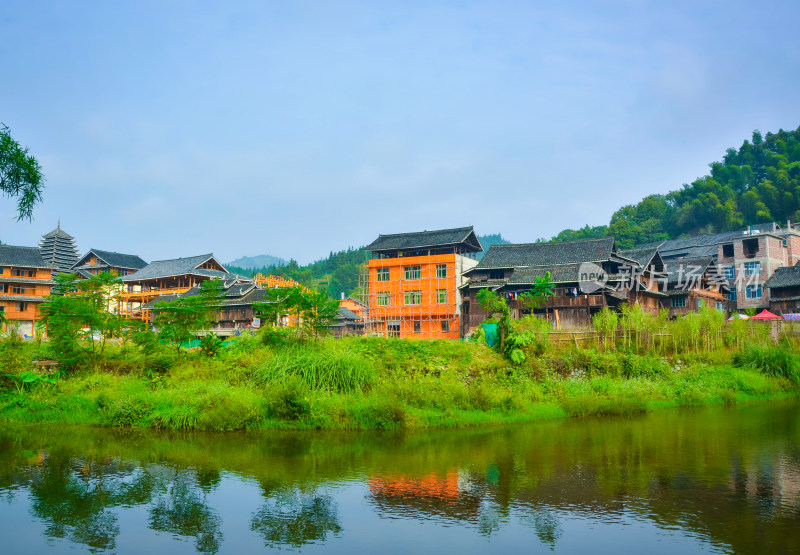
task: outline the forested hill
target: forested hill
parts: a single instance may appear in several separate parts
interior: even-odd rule
[[[253,276],[259,272],[265,275],[271,274],[291,278],[305,285],[315,289],[325,291],[330,295],[338,298],[341,293],[350,294],[355,292],[358,286],[359,272],[367,260],[368,254],[364,247],[349,249],[330,253],[328,257],[301,267],[294,259],[284,265],[256,268],[245,268],[232,265],[225,266],[231,271],[242,275]],[[493,244],[505,244],[509,243],[499,234],[478,236],[485,251]]]
[[[566,229],[551,239],[555,241],[563,241],[610,236],[616,237],[618,248],[629,248],[641,243],[703,233],[723,232],[738,229],[748,225],[773,221],[782,222],[789,220],[800,222],[800,128],[794,131],[781,131],[763,136],[757,131],[753,132],[752,141],[745,140],[739,149],[729,148],[720,162],[712,163],[710,174],[665,195],[650,195],[637,204],[624,206],[612,215],[609,225],[592,227],[586,226],[578,230]]]

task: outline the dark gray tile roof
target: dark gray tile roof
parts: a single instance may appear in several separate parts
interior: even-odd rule
[[[11,277],[5,276],[0,278],[0,282],[5,283],[22,283],[34,285],[38,284],[51,285],[55,285],[56,282],[53,280],[49,280],[39,279],[28,277]]]
[[[337,320],[346,320],[357,321],[362,319],[349,309],[345,307],[339,307],[338,311]]]
[[[381,235],[365,249],[374,252],[387,251],[400,249],[429,248],[453,245],[459,245],[472,252],[481,252],[483,249],[474,232],[473,226],[459,228],[385,235]]]
[[[618,251],[619,256],[633,260],[639,263],[642,268],[648,268],[653,259],[659,251],[659,245],[651,246]]]
[[[490,268],[539,267],[551,267],[556,265],[571,264],[586,262],[602,262],[610,260],[614,252],[614,238],[602,238],[582,241],[501,245],[492,245],[479,263],[472,271]]]
[[[665,271],[668,275],[667,282],[670,285],[687,280],[687,274],[698,275],[702,275],[711,268],[708,267],[713,265],[712,270],[716,269],[715,258],[711,256],[704,256],[701,257],[672,258],[664,261],[665,265]]]
[[[56,229],[44,235],[40,242],[39,248],[44,261],[53,265],[57,273],[64,273],[69,272],[70,268],[78,262],[79,253],[73,237],[61,229],[60,224]]]
[[[797,265],[778,268],[775,272],[766,282],[765,287],[770,288],[793,287],[800,286],[800,263],[796,264]]]
[[[705,234],[689,237],[664,241],[660,243],[648,243],[637,246],[637,248],[658,246],[662,258],[717,256],[718,252],[718,244],[735,240],[743,237],[743,232],[750,228],[744,228],[739,230],[712,234]],[[753,225],[752,230],[763,232],[773,231],[773,223]]]
[[[17,295],[0,295],[0,300],[5,301],[30,302],[43,302],[45,299],[39,296]]]
[[[121,278],[123,282],[127,282],[190,274],[207,276],[212,277],[227,277],[232,275],[228,273],[212,270],[198,269],[198,267],[211,258],[217,261],[211,253],[197,256],[152,262],[135,273],[125,276]]]
[[[80,260],[78,264],[92,254],[99,258],[109,266],[115,268],[132,269],[137,270],[148,266],[146,262],[136,255],[124,254],[115,252],[96,249],[90,249]]]
[[[36,247],[25,247],[6,245],[0,245],[0,266],[16,266],[32,268],[53,268],[53,265],[46,263],[42,257],[40,249]]]

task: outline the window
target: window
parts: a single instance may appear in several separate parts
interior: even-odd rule
[[[498,270],[490,270],[489,273],[489,279],[503,279],[504,277],[504,270],[500,269]]]
[[[761,266],[760,262],[744,262],[744,274],[748,276],[756,275],[760,275],[761,271]]]
[[[17,308],[19,312],[25,312],[27,309],[28,303],[26,302],[18,302],[17,304]]]
[[[728,294],[728,297],[729,301],[736,302],[737,300],[737,290],[735,289],[731,289]]]
[[[734,248],[733,244],[729,243],[730,244],[723,244],[722,247],[723,253],[723,257],[733,258],[734,256]]]
[[[724,277],[730,280],[734,280],[735,278],[735,266],[725,266],[723,269]]]
[[[685,296],[681,296],[679,297],[673,297],[672,300],[672,307],[675,308],[681,308],[686,307],[686,298]]]
[[[436,269],[436,277],[439,278],[446,278],[447,276],[447,265],[445,264],[437,264]]]
[[[404,298],[404,305],[417,305],[421,304],[421,291],[406,291]]]
[[[27,273],[28,277],[35,277],[36,273],[36,271],[34,270],[28,270]]]
[[[388,282],[390,279],[390,273],[389,268],[378,268],[377,271],[377,278],[376,278],[378,282]]]
[[[419,333],[421,330],[421,322],[419,321],[414,321],[413,324],[413,330],[415,333]]]
[[[400,337],[400,321],[391,321],[387,323],[387,333],[388,337]]]
[[[25,292],[25,288],[21,286],[13,286],[12,289],[12,293],[15,294],[24,294]]]
[[[758,299],[762,298],[763,292],[762,285],[746,285],[746,299]]]
[[[742,241],[743,247],[743,253],[745,257],[751,258],[755,256],[755,254],[759,252],[759,240],[756,238],[752,239],[746,239]]]
[[[13,270],[12,268],[12,275],[18,277],[24,277],[25,275],[25,270],[21,269],[14,268]]]
[[[388,292],[380,292],[382,293],[377,293],[377,306],[389,306],[390,302],[390,296]]]
[[[404,280],[417,280],[421,278],[421,266],[408,266],[404,268]]]
[[[724,302],[718,301],[716,303],[716,309],[721,312],[725,312],[726,308],[726,306]]]
[[[445,289],[439,289],[441,290],[437,290],[437,303],[440,304],[446,304],[447,302],[447,290]]]
[[[704,301],[704,299],[700,298],[698,298],[697,301],[697,308],[703,308],[705,304]]]
[[[441,328],[442,332],[448,333],[450,330],[449,321],[447,321],[443,320],[441,323]]]

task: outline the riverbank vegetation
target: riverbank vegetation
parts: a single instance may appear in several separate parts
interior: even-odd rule
[[[675,324],[672,336],[650,337],[643,328],[639,335],[619,326],[604,337],[599,331],[594,345],[554,341],[554,334],[537,319],[527,318],[512,322],[505,353],[498,353],[478,337],[474,342],[408,340],[376,338],[318,338],[289,329],[264,328],[255,335],[237,338],[217,350],[178,350],[155,341],[118,340],[69,372],[33,371],[32,361],[52,358],[52,343],[45,341],[24,342],[8,336],[0,344],[0,366],[4,369],[0,392],[0,421],[63,422],[95,425],[210,430],[265,429],[389,429],[472,426],[580,416],[634,414],[661,407],[730,403],[751,399],[799,396],[800,357],[788,337],[773,345],[763,328],[723,325],[715,334],[695,322]],[[711,313],[701,313],[690,318],[715,319]],[[597,320],[597,329],[611,325]],[[685,338],[677,332],[686,326]]]

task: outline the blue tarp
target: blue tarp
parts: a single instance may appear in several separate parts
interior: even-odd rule
[[[482,325],[487,343],[490,347],[493,347],[499,343],[499,339],[498,324],[493,324],[483,323]]]

